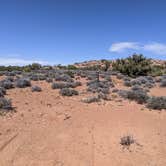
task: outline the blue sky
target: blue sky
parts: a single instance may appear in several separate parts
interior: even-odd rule
[[[161,59],[166,59],[166,6],[166,0],[0,0],[0,65],[29,64],[27,63],[38,62],[44,64],[66,64],[94,59],[112,59],[125,57],[133,53],[142,53],[146,56]]]

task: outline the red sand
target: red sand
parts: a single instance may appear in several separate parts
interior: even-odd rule
[[[33,82],[33,84],[41,86],[43,90],[42,92],[31,92],[30,88],[20,89],[12,89],[8,91],[7,97],[12,98],[13,104],[16,108],[17,112],[0,118],[0,166],[166,166],[166,111],[150,111],[142,105],[137,104],[133,102],[122,100],[118,97],[111,101],[103,101],[99,103],[86,104],[79,101],[87,95],[82,93],[78,96],[72,97],[63,97],[59,95],[58,90],[52,90],[50,84],[43,82]],[[132,135],[140,145],[134,144],[128,149],[122,147],[119,142],[121,137],[128,134]],[[154,88],[151,92],[153,95],[166,94],[166,88]],[[80,92],[84,91],[85,86],[78,88]],[[120,87],[121,85],[116,86]]]

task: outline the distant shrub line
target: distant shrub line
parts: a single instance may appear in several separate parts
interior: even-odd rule
[[[61,64],[54,66],[43,66],[37,63],[34,63],[30,65],[22,66],[0,66],[0,70],[1,72],[6,71],[13,72],[17,71],[24,72],[31,72],[37,70],[52,70],[56,68],[61,70],[65,70],[68,71],[71,75],[71,77],[73,73],[69,71],[81,70],[84,71],[110,71],[108,70],[118,71],[123,74],[127,75],[131,77],[144,76],[150,75],[155,76],[166,74],[166,64],[160,65],[156,65],[152,64],[152,60],[145,57],[141,54],[135,54],[125,59],[118,59],[115,61],[114,62],[109,60],[102,59],[101,62],[102,65],[96,64],[88,66],[81,67],[77,67],[74,65],[66,65],[68,66],[60,65]],[[112,65],[112,69],[111,67]]]

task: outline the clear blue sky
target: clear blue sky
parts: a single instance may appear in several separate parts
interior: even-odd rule
[[[47,62],[52,64],[56,64],[60,63],[65,64],[87,60],[94,59],[111,59],[128,56],[130,54],[135,52],[144,54],[147,56],[162,59],[166,59],[166,0],[0,0],[0,63],[9,64],[14,60],[18,63],[37,61]]]

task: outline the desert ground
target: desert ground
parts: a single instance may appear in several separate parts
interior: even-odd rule
[[[143,105],[138,104],[134,101],[124,100],[118,96],[114,95],[110,101],[103,101],[89,104],[81,102],[81,99],[87,96],[86,89],[86,80],[82,78],[83,86],[75,88],[81,93],[77,96],[68,97],[60,95],[58,90],[52,89],[50,84],[44,81],[40,81],[32,82],[33,85],[38,85],[42,88],[42,92],[32,92],[30,87],[24,88],[22,89],[16,88],[8,90],[6,97],[11,98],[15,111],[14,113],[10,113],[5,116],[0,116],[0,166],[103,166],[166,166],[166,112],[164,111],[150,110]],[[137,141],[128,148],[120,144],[120,138],[126,135],[131,135]],[[155,87],[150,90],[151,95],[162,96],[166,95],[166,88]],[[121,82],[122,81],[114,80],[116,88],[125,88]]]

